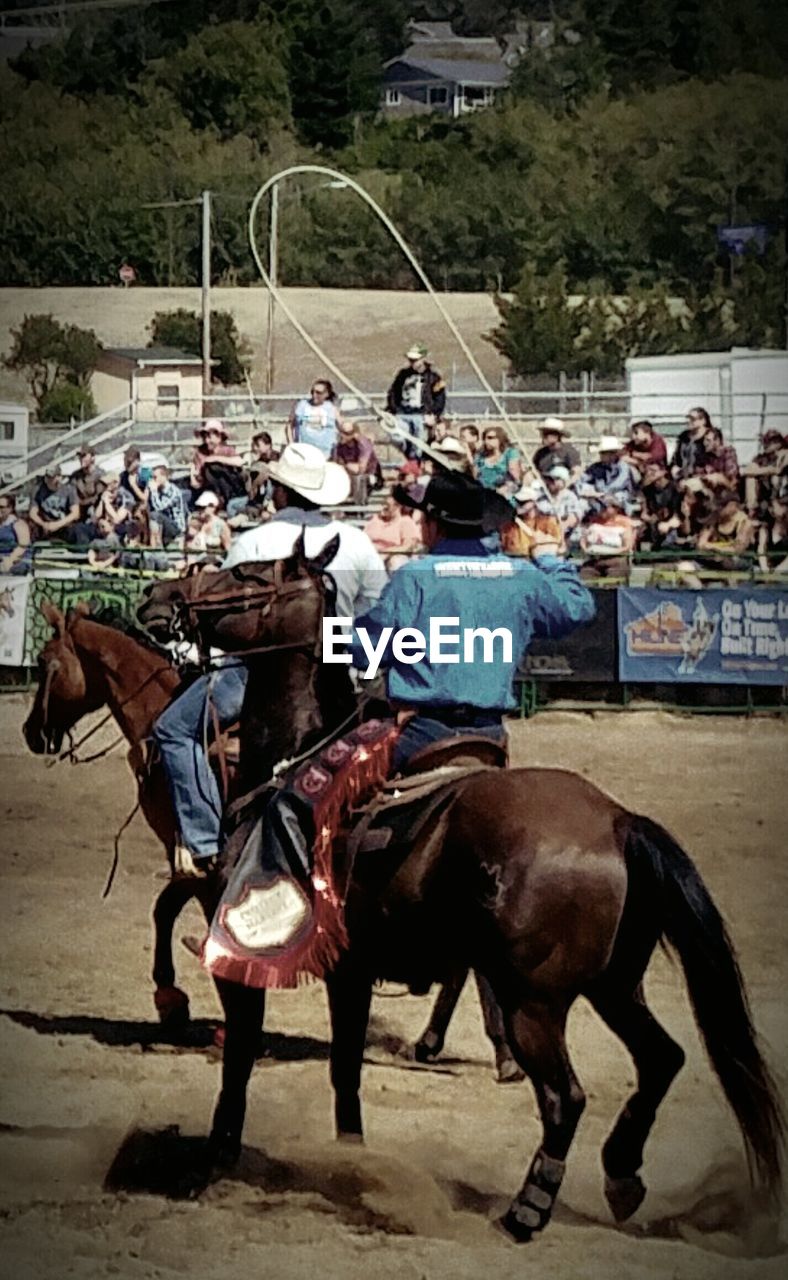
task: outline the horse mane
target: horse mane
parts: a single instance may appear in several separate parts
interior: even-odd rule
[[[162,658],[172,661],[172,655],[169,649],[157,642],[151,635],[125,616],[117,606],[108,603],[97,610],[93,610],[85,619],[118,632],[133,640],[142,647]]]

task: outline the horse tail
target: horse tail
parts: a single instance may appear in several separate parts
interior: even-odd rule
[[[656,919],[661,941],[674,949],[682,964],[695,1017],[711,1063],[742,1131],[752,1183],[776,1200],[781,1190],[785,1118],[772,1074],[762,1056],[735,950],[724,922],[691,858],[662,826],[644,816],[634,816],[626,839],[625,852],[629,874],[651,895],[656,895]]]

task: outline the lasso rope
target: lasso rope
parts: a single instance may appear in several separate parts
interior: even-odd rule
[[[511,427],[511,423],[504,403],[493,388],[410,247],[388,215],[367,191],[349,175],[323,165],[306,164],[291,166],[273,175],[259,188],[250,207],[248,228],[251,251],[264,283],[275,301],[301,338],[337,381],[343,384],[376,418],[387,434],[399,440],[407,438],[434,461],[446,465],[446,454],[414,435],[387,410],[376,405],[370,396],[355,384],[352,380],[329,356],[307,330],[284,299],[281,291],[273,282],[265,266],[258,247],[255,224],[260,203],[268,192],[279,182],[293,175],[311,173],[323,175],[353,190],[376,214],[405,256],[427,291],[503,420]],[[557,519],[557,512],[551,496],[545,488],[543,495]],[[520,518],[515,521],[522,526]]]

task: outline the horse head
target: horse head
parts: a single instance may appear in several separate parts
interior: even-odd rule
[[[56,754],[60,751],[64,737],[83,716],[103,705],[104,695],[87,676],[74,644],[72,632],[76,623],[90,612],[88,604],[79,601],[66,617],[57,606],[45,601],[40,608],[53,630],[53,635],[39,655],[39,682],[32,709],[23,727],[23,733],[29,749],[37,754]]]
[[[334,536],[313,560],[305,556],[303,535],[299,535],[291,555],[284,560],[245,562],[225,570],[206,570],[181,579],[156,582],[147,588],[137,614],[138,620],[157,640],[192,639],[204,647],[217,646],[229,652],[311,647],[316,650],[321,640],[321,626],[326,600],[334,588],[325,570],[336,554],[340,540]]]

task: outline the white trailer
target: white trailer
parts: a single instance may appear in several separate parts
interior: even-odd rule
[[[684,427],[687,410],[695,405],[706,408],[715,424],[722,428],[727,442],[734,445],[741,463],[748,462],[759,449],[759,439],[765,429],[774,428],[788,436],[788,351],[734,348],[729,351],[654,357],[636,357],[626,360],[626,374],[632,420],[649,419],[662,434],[674,438]]]

